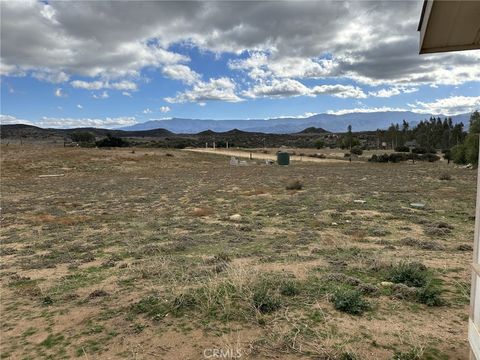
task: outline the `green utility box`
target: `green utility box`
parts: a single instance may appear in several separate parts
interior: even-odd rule
[[[287,152],[278,152],[277,155],[277,161],[278,165],[289,165],[290,163],[290,154]]]

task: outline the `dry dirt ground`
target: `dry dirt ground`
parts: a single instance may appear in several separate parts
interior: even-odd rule
[[[213,359],[217,358],[268,359],[467,359],[467,329],[471,249],[473,240],[476,171],[439,163],[372,164],[365,162],[296,163],[286,167],[258,165],[231,167],[227,156],[154,149],[122,149],[110,150],[9,145],[1,148],[1,357],[7,359]],[[286,190],[286,185],[295,178],[303,184],[302,190]],[[413,202],[425,203],[425,208],[411,208]]]

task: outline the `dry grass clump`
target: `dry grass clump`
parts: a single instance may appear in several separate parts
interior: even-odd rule
[[[293,179],[295,180],[291,180],[287,183],[286,188],[288,190],[301,190],[303,187],[303,183],[298,179]]]
[[[197,207],[192,210],[191,215],[197,217],[202,217],[209,216],[213,214],[214,214],[214,210],[212,208],[206,207]]]
[[[452,176],[448,173],[445,172],[443,173],[439,176],[439,180],[445,181],[449,181],[452,180]]]

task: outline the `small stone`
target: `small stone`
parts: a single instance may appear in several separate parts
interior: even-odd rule
[[[410,203],[410,206],[414,208],[424,208],[425,206],[425,204],[421,203]]]
[[[335,222],[332,222],[331,224],[332,226],[336,226],[339,224]]]
[[[354,200],[354,203],[363,204],[367,203],[365,202],[367,201],[363,200],[357,199],[359,200]]]
[[[232,215],[228,218],[232,221],[240,221],[242,220],[242,216],[239,214],[236,214]]]
[[[392,282],[386,281],[384,281],[379,284],[384,287],[388,287],[393,286],[394,283]]]

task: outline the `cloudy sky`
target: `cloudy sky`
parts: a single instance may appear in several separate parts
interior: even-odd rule
[[[316,113],[342,113],[355,111],[410,110],[425,113],[457,114],[480,108],[480,50],[418,56],[418,22],[423,1],[366,1],[198,2],[117,2],[96,1],[76,2],[34,1],[1,1],[1,123],[25,122],[47,127],[93,126],[114,128],[148,120],[175,117],[219,119],[266,118],[285,116],[305,116]]]

